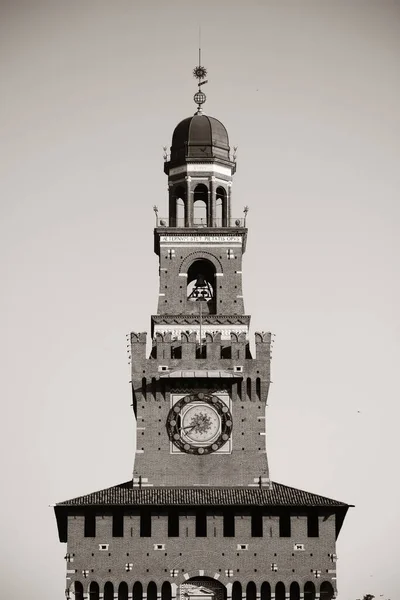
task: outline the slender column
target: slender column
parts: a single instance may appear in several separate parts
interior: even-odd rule
[[[168,224],[170,227],[174,227],[177,225],[176,220],[177,216],[176,211],[177,206],[176,208],[177,201],[175,195],[175,193],[172,182],[168,185],[169,199],[169,220]]]
[[[185,227],[189,227],[193,226],[193,200],[191,188],[191,179],[190,175],[185,177],[186,185],[186,195],[185,218]]]
[[[226,212],[227,226],[229,227],[231,223],[231,206],[232,186],[232,182],[228,182],[227,187],[227,201]]]
[[[209,200],[210,198],[209,205],[209,226],[213,227],[217,227],[216,218],[216,188],[215,181],[216,181],[214,176],[211,176],[209,182]]]

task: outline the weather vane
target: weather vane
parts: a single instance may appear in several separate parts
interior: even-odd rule
[[[199,28],[199,61],[198,65],[193,69],[193,73],[194,77],[198,80],[198,90],[194,96],[194,100],[198,107],[197,114],[202,114],[202,104],[204,104],[206,100],[206,96],[204,92],[203,93],[200,87],[208,82],[205,78],[207,75],[207,69],[201,65],[201,42],[200,38],[201,34],[201,30]]]

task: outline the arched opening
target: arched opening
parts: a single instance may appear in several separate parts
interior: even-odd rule
[[[285,586],[283,582],[279,582],[276,584],[275,591],[275,600],[285,600]]]
[[[172,598],[172,592],[171,585],[169,582],[165,582],[162,584],[161,593],[161,600],[171,600]]]
[[[257,400],[261,401],[261,380],[258,376],[256,379],[256,392]]]
[[[89,592],[89,600],[99,600],[99,592],[100,594],[99,586],[97,582],[92,582],[90,583]]]
[[[225,227],[228,226],[227,219],[227,192],[223,187],[219,186],[216,190],[216,225],[220,227],[223,226]]]
[[[259,600],[271,600],[271,587],[269,583],[267,582],[263,582],[261,586],[261,599]]]
[[[304,600],[315,600],[316,592],[315,586],[313,582],[309,581],[305,583],[304,590]]]
[[[232,600],[242,600],[242,587],[240,582],[236,581],[233,583],[232,590]]]
[[[256,600],[256,586],[254,582],[250,581],[247,585],[246,590],[246,600]]]
[[[118,600],[128,600],[129,595],[128,592],[128,586],[126,582],[121,582],[118,589]]]
[[[114,588],[112,583],[108,581],[108,582],[105,583],[104,588],[104,600],[114,600]]]
[[[325,581],[321,584],[320,589],[320,600],[332,600],[334,596],[334,591],[333,587],[331,583],[327,581]]]
[[[213,578],[204,576],[197,576],[189,579],[180,585],[179,595],[181,597],[186,597],[190,600],[198,600],[200,595],[205,600],[227,600],[227,591],[225,585]]]
[[[141,582],[136,581],[133,587],[133,600],[143,600],[143,588]]]
[[[185,225],[186,210],[185,195],[185,191],[183,187],[180,186],[174,189],[173,205],[173,209],[174,214],[170,216],[171,226],[184,227]]]
[[[193,195],[193,226],[198,226],[208,227],[208,191],[207,186],[203,184],[200,184],[195,187]]]
[[[157,587],[155,582],[151,581],[148,585],[147,590],[147,600],[157,600]]]
[[[75,600],[83,600],[83,586],[81,582],[77,581],[74,583],[73,591],[75,595]]]
[[[292,582],[292,583],[290,586],[290,600],[300,600],[300,587],[298,583],[296,582]]]
[[[196,306],[195,302],[202,301],[201,311],[207,313],[215,313],[216,294],[215,273],[216,271],[214,265],[209,261],[205,259],[200,259],[193,262],[188,269],[187,284],[187,296],[188,300],[193,301],[193,313],[199,313],[200,307]]]

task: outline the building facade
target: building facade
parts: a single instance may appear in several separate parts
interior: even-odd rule
[[[270,478],[267,458],[265,409],[270,385],[270,333],[255,332],[255,356],[250,352],[249,335],[250,316],[245,314],[242,284],[242,257],[246,248],[246,212],[238,218],[231,213],[231,190],[236,167],[236,156],[231,154],[227,130],[221,122],[202,113],[205,70],[199,66],[194,70],[200,84],[195,99],[199,106],[195,115],[180,122],[174,130],[170,155],[165,154],[164,170],[168,178],[168,216],[160,217],[156,209],[157,224],[154,233],[154,249],[159,258],[159,290],[157,314],[151,317],[151,350],[148,356],[146,332],[130,334],[133,406],[137,435],[133,477],[125,483],[57,504],[55,508],[60,540],[67,543],[66,559],[67,573],[65,597],[80,600],[203,600],[329,600],[336,595],[336,541],[349,505],[274,482]]]

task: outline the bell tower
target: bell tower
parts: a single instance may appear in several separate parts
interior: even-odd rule
[[[195,98],[199,105],[196,114],[179,122],[173,133],[169,159],[165,156],[164,170],[168,177],[169,216],[159,217],[156,209],[155,251],[159,257],[159,294],[157,314],[152,316],[152,351],[149,359],[144,356],[145,347],[139,334],[131,335],[133,405],[138,425],[137,443],[133,484],[139,486],[212,486],[216,485],[261,487],[270,485],[265,440],[265,407],[269,388],[270,334],[256,334],[257,355],[252,358],[249,347],[249,317],[244,310],[242,283],[242,259],[245,249],[247,232],[245,217],[231,216],[231,192],[237,159],[231,155],[227,130],[219,120],[203,114],[201,108],[206,96],[200,90]],[[204,71],[197,68],[194,74],[204,80]]]
[[[236,166],[235,152],[231,154],[227,130],[218,119],[202,114],[206,70],[199,65],[194,71],[199,87],[194,99],[198,106],[196,113],[180,122],[174,129],[169,157],[165,152],[164,170],[168,178],[168,215],[160,217],[155,206],[154,250],[159,258],[159,288],[157,314],[151,316],[151,342],[148,349],[146,332],[130,333],[132,404],[136,425],[136,442],[133,476],[124,483],[56,504],[55,508],[60,540],[67,543],[67,569],[65,597],[70,600],[247,600],[332,600],[336,592],[336,562],[335,543],[349,506],[345,503],[270,481],[266,439],[266,407],[270,382],[270,333],[255,332],[255,355],[250,352],[249,337],[250,316],[245,314],[242,284],[242,260],[246,247],[246,216],[235,217],[231,193]]]

